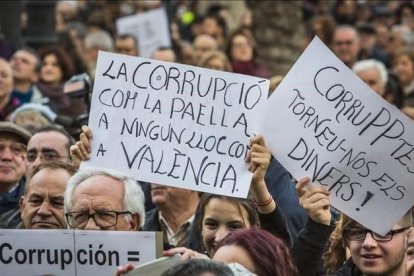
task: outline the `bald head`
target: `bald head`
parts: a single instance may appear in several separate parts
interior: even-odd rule
[[[193,43],[194,53],[195,62],[198,63],[202,55],[208,51],[217,50],[218,46],[217,42],[212,36],[204,34],[200,34],[202,35],[199,35],[195,38]]]

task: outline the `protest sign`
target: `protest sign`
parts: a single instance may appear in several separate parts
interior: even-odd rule
[[[225,72],[221,72],[197,67],[115,54],[100,51],[98,59],[89,120],[89,126],[93,133],[91,158],[80,167],[107,167],[131,174],[138,180],[201,191],[238,197],[247,197],[252,174],[248,172],[244,159],[248,150],[250,137],[259,133],[263,126],[263,111],[268,92],[269,80]]]
[[[154,260],[162,255],[162,232],[135,232],[113,231],[85,231],[63,230],[12,230],[0,229],[0,274],[4,276],[11,275],[82,275],[113,275],[118,266],[128,263],[140,265]]]
[[[147,12],[120,18],[116,20],[117,34],[129,34],[134,36],[138,42],[140,56],[145,57],[150,57],[153,51],[154,51],[160,47],[171,47],[170,34],[168,20],[165,10],[163,8],[159,8]]]
[[[392,105],[385,101],[365,84],[347,67],[316,37],[301,56],[269,99],[267,104],[265,140],[278,159],[291,173],[297,179],[307,175],[315,181],[329,189],[331,204],[363,225],[381,234],[386,233],[403,215],[413,205],[414,187],[413,183],[414,163],[413,159],[414,131],[413,122]]]

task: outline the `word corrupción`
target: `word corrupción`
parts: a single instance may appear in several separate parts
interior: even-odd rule
[[[74,252],[70,249],[47,249],[43,248],[21,249],[22,248],[16,249],[9,243],[4,243],[0,245],[0,263],[5,264],[11,264],[15,263],[21,265],[25,264],[36,265],[59,265],[61,270],[63,270],[69,265],[76,261],[77,264],[84,265],[114,266],[120,266],[119,252],[115,250],[110,250],[104,251],[101,244],[98,248],[93,248],[92,244],[89,244],[89,249],[80,249]]]

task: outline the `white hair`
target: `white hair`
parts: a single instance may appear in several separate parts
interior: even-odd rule
[[[75,189],[79,184],[91,177],[100,175],[110,177],[123,182],[124,186],[124,206],[125,210],[130,212],[133,214],[138,214],[140,218],[140,226],[142,227],[145,222],[145,209],[144,205],[145,199],[144,194],[141,187],[133,177],[129,175],[114,170],[102,168],[90,168],[79,171],[69,179],[66,189],[64,197],[64,207],[65,213],[72,212],[72,196]],[[131,219],[131,216],[125,216],[126,218]]]
[[[381,62],[377,60],[373,59],[367,59],[365,60],[361,60],[356,62],[353,67],[352,70],[356,73],[357,73],[368,70],[373,68],[377,70],[379,73],[382,87],[386,87],[385,86],[388,80],[388,75],[387,70],[384,64]]]
[[[107,31],[98,30],[97,31],[93,31],[87,34],[84,40],[85,46],[87,49],[96,48],[100,50],[107,51],[113,51],[114,45],[113,39],[112,38]]]

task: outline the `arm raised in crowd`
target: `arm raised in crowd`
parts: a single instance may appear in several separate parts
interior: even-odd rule
[[[329,191],[324,187],[311,185],[311,179],[308,177],[303,177],[296,185],[297,192],[301,206],[305,209],[308,215],[308,220],[305,225],[305,226],[300,232],[298,238],[293,247],[293,256],[296,264],[299,271],[300,275],[321,275],[323,264],[322,257],[331,233],[335,227],[331,225],[331,217],[329,195]]]
[[[265,175],[271,160],[271,152],[266,146],[263,136],[259,135],[252,138],[250,142],[250,146],[251,148],[246,157],[246,160],[249,164],[248,168],[253,174],[250,191],[255,200],[260,222],[262,228],[270,232],[285,241],[290,248],[292,244],[292,239],[288,227],[286,219],[281,210],[277,206],[276,202],[268,190],[265,179]]]

